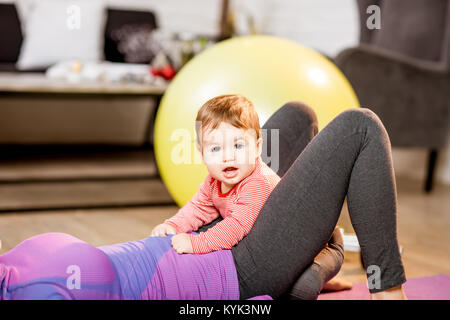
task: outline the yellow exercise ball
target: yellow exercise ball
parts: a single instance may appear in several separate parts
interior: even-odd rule
[[[195,122],[197,111],[207,100],[222,94],[242,94],[253,102],[258,113],[261,127],[276,110],[289,101],[303,101],[315,110],[319,124],[319,130],[343,110],[359,106],[357,98],[348,81],[333,63],[319,53],[291,41],[271,36],[262,36],[258,35],[234,38],[220,42],[207,49],[188,62],[173,79],[162,99],[155,119],[154,138],[154,147],[156,160],[160,175],[171,196],[179,206],[183,206],[198,190],[199,185],[203,182],[207,174],[206,166],[201,163],[201,155],[196,148]]]

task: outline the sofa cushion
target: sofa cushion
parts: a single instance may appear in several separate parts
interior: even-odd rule
[[[153,29],[157,28],[157,23],[155,15],[149,11],[144,11],[126,10],[109,8],[107,11],[107,18],[104,37],[104,52],[105,60],[116,62],[149,63],[153,57],[154,54],[147,44],[150,38],[150,34]]]
[[[26,70],[47,67],[60,61],[75,59],[79,59],[83,61],[97,61],[103,58],[102,46],[103,48],[102,37],[104,21],[103,5],[101,2],[85,0],[62,1],[54,0],[40,0],[35,3],[35,6],[27,19],[25,26],[25,35],[17,64],[17,67],[22,70]]]
[[[446,14],[447,10],[448,0],[403,0],[389,1],[383,0],[381,3],[381,29],[374,33],[372,39],[372,44],[387,49],[416,58],[434,61],[438,61],[442,58],[441,55],[444,38],[445,29],[448,18]]]
[[[20,23],[16,9],[15,4],[0,4],[0,63],[13,63],[17,61],[22,41],[22,35]]]

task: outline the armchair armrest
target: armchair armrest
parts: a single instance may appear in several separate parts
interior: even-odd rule
[[[392,63],[401,65],[401,67],[414,69],[419,72],[432,73],[444,75],[444,74],[448,73],[448,65],[442,61],[438,62],[423,60],[403,55],[399,53],[365,44],[361,44],[357,47],[349,48],[342,51],[338,54],[334,60],[338,65],[342,65],[351,60],[353,56],[358,54],[371,56],[375,59],[388,61]]]
[[[424,61],[368,46],[360,46],[342,51],[335,59],[336,65],[341,69],[353,87],[362,106],[370,108],[381,118],[389,133],[393,146],[418,146],[440,148],[446,145],[449,126],[450,102],[450,74],[446,69],[444,63],[430,62]]]

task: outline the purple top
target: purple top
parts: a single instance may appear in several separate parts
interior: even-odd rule
[[[239,299],[239,289],[236,271],[231,251],[226,249],[205,254],[177,254],[170,245],[171,237],[149,237],[141,240],[99,247],[95,247],[79,239],[65,233],[46,233],[27,239],[8,252],[0,256],[0,299],[208,299],[212,300]],[[255,298],[267,299],[271,297],[264,296]]]
[[[195,300],[199,299],[220,300],[239,299],[239,292],[237,276],[231,251],[227,250],[218,251],[206,254],[178,254],[171,246],[171,236],[166,237],[150,237],[142,240],[107,246],[99,247],[108,257],[114,266],[121,284],[121,293],[122,297],[134,299],[167,300],[177,300],[184,299]]]

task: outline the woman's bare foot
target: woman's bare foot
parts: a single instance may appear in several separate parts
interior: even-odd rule
[[[327,291],[338,291],[351,289],[353,285],[352,284],[351,282],[346,281],[334,278],[324,284],[322,290]]]
[[[407,300],[407,298],[403,290],[402,286],[398,286],[386,290],[371,294],[371,300]]]

